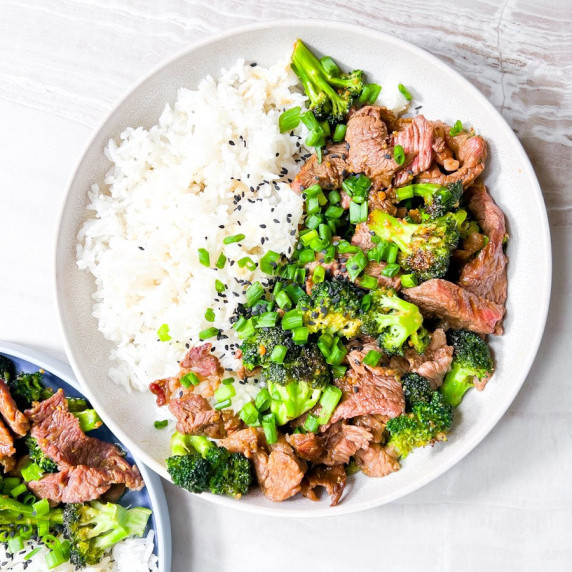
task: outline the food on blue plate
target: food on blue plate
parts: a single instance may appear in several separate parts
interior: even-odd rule
[[[13,362],[5,356],[0,356],[0,516],[0,558],[3,570],[43,569],[74,570],[87,567],[91,570],[139,570],[154,570],[156,564],[150,553],[142,558],[140,546],[153,547],[152,535],[144,538],[151,510],[143,507],[123,507],[118,502],[126,488],[140,490],[144,484],[137,467],[128,463],[119,447],[84,433],[101,427],[101,421],[85,399],[64,396],[62,388],[55,392],[42,383],[43,371],[16,374]],[[134,543],[131,562],[126,558],[130,544]]]
[[[288,64],[280,63],[268,69],[240,62],[217,80],[206,78],[196,91],[181,90],[173,107],[167,107],[157,127],[129,129],[106,150],[114,165],[103,188],[93,189],[90,208],[96,213],[81,230],[78,263],[92,272],[98,281],[94,312],[104,335],[116,343],[112,379],[141,388],[145,377],[160,409],[159,430],[177,425],[167,468],[174,482],[194,492],[207,491],[239,497],[256,483],[268,499],[281,502],[300,493],[315,501],[321,486],[330,494],[332,505],[340,502],[348,475],[359,470],[371,478],[395,473],[412,450],[447,440],[456,407],[470,386],[482,390],[495,370],[485,335],[501,335],[507,291],[505,217],[479,178],[486,166],[486,140],[458,120],[452,125],[420,115],[406,86],[394,86],[402,106],[379,105],[391,87],[371,83],[359,64],[344,72],[331,57],[320,57],[298,39]],[[243,469],[251,462],[254,480],[243,479],[241,487],[213,487],[213,459],[232,459]],[[209,116],[209,130],[204,129],[203,116]]]

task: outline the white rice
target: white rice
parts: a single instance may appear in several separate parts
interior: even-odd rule
[[[124,540],[115,545],[111,551],[106,554],[98,565],[81,568],[82,572],[158,572],[158,557],[153,553],[154,547],[154,531],[150,530],[145,538],[132,538]],[[46,572],[47,568],[45,557],[49,550],[42,544],[31,540],[26,542],[25,549],[13,555],[7,551],[7,545],[0,543],[0,570],[14,572]],[[71,563],[67,562],[51,570],[54,572],[75,572],[76,568]],[[24,556],[37,547],[41,550],[33,556],[31,560],[26,560]]]
[[[94,185],[89,195],[92,214],[78,234],[77,265],[93,273],[97,287],[93,312],[103,335],[114,343],[110,376],[113,382],[144,391],[153,380],[174,375],[187,346],[199,344],[199,332],[214,325],[228,338],[214,342],[217,355],[229,371],[238,369],[232,351],[239,342],[229,322],[249,283],[238,284],[238,280],[267,282],[268,276],[259,270],[240,269],[236,262],[247,255],[256,263],[268,249],[288,256],[293,249],[303,205],[302,199],[290,190],[288,183],[297,171],[301,153],[305,153],[300,134],[279,134],[278,119],[283,110],[305,102],[286,59],[268,68],[247,65],[241,60],[215,80],[210,76],[201,81],[197,90],[180,89],[174,106],[167,105],[157,124],[149,129],[141,127],[125,129],[118,141],[110,140],[105,153],[113,164],[102,187]],[[210,268],[200,265],[197,249],[206,248],[210,254]],[[167,323],[172,340],[159,342],[157,329]],[[241,233],[246,237],[238,243],[223,245],[223,238]],[[221,252],[229,259],[222,271],[213,267]],[[228,287],[223,298],[217,294],[214,282],[218,279]],[[214,324],[204,320],[205,309],[212,308],[217,316]]]

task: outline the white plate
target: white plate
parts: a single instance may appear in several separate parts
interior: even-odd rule
[[[60,314],[68,355],[77,376],[101,416],[143,461],[167,479],[164,459],[168,450],[168,436],[154,429],[150,421],[155,403],[149,394],[128,394],[107,379],[109,344],[99,332],[91,313],[94,282],[89,274],[78,270],[75,263],[76,235],[86,215],[87,193],[92,183],[101,182],[110,165],[102,153],[107,142],[129,126],[155,124],[166,103],[175,101],[177,87],[195,87],[206,74],[216,75],[221,68],[230,66],[239,57],[267,65],[288,54],[296,38],[301,38],[313,48],[333,57],[344,67],[365,69],[370,80],[387,86],[402,83],[414,89],[416,105],[422,105],[422,112],[428,119],[441,119],[451,124],[460,118],[485,137],[489,145],[489,157],[484,179],[493,196],[507,215],[509,232],[509,287],[505,335],[491,343],[497,357],[497,372],[484,393],[469,392],[459,410],[449,442],[409,455],[401,470],[383,479],[370,479],[360,475],[350,478],[342,504],[330,509],[326,500],[316,504],[300,497],[275,505],[256,493],[240,501],[209,495],[202,496],[212,502],[246,511],[285,516],[330,516],[367,509],[394,500],[424,485],[458,462],[486,436],[510,405],[528,374],[542,337],[550,297],[551,259],[549,230],[541,191],[530,163],[514,133],[490,103],[471,84],[438,59],[419,48],[388,35],[365,28],[330,22],[306,21],[283,21],[259,24],[235,30],[196,45],[156,68],[117,105],[94,135],[72,179],[61,217],[56,256],[57,286]]]
[[[140,491],[130,491],[118,502],[127,506],[146,506],[152,510],[152,516],[148,525],[155,531],[155,553],[158,557],[159,572],[169,572],[171,565],[171,532],[168,507],[160,478],[141,463],[137,462],[137,465],[145,483],[145,488]],[[6,342],[0,342],[0,353],[14,360],[16,367],[18,371],[36,371],[41,368],[47,372],[46,384],[54,389],[62,387],[68,396],[71,390],[65,387],[66,383],[78,392],[77,397],[81,396],[80,388],[69,365],[33,350],[14,344]],[[100,438],[112,440],[114,436],[108,433]],[[130,463],[134,460],[129,458]]]

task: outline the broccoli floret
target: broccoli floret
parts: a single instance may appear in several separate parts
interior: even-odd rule
[[[204,436],[198,436],[184,435],[176,432],[173,436],[171,443],[171,455],[167,460],[167,468],[170,475],[176,485],[195,493],[210,492],[214,494],[231,496],[238,498],[247,493],[253,481],[252,468],[249,460],[240,453],[232,453],[223,447],[218,447]]]
[[[406,405],[406,411],[410,412],[414,404],[420,402],[427,403],[431,401],[434,392],[429,381],[429,380],[417,373],[410,372],[405,374],[401,379]]]
[[[36,526],[47,523],[50,530],[62,524],[63,522],[63,510],[51,507],[47,514],[37,515],[33,506],[28,504],[24,504],[6,495],[0,495],[0,530],[13,532],[15,527],[24,526]]]
[[[448,330],[447,335],[448,342],[453,348],[453,360],[451,368],[444,380],[441,390],[445,400],[449,404],[455,406],[459,405],[466,391],[472,387],[475,380],[481,380],[490,376],[494,370],[493,360],[487,343],[476,333],[466,330]]]
[[[365,84],[365,73],[360,70],[355,70],[350,73],[342,73],[334,66],[325,67],[304,44],[301,40],[296,40],[291,58],[291,66],[303,84],[305,92],[309,99],[309,108],[320,121],[327,120],[332,124],[344,122],[354,99],[360,96]]]
[[[16,377],[11,379],[9,383],[10,392],[20,410],[31,408],[33,402],[41,401],[47,399],[53,394],[53,390],[44,386],[42,382],[43,374],[41,371],[31,373],[20,373]]]
[[[371,294],[372,299],[370,307],[363,315],[362,332],[376,338],[381,348],[389,355],[398,354],[403,355],[403,346],[408,339],[413,347],[418,351],[424,351],[427,336],[422,326],[423,318],[417,306],[398,297],[394,291],[378,289]],[[415,336],[415,340],[411,341],[411,336]]]
[[[79,568],[99,563],[104,553],[115,544],[131,536],[143,536],[151,512],[148,508],[138,507],[127,509],[117,504],[94,501],[89,503],[81,503],[67,504],[63,512],[64,534],[71,544],[70,551],[70,561]]]
[[[350,339],[358,335],[361,324],[361,319],[359,315],[364,292],[350,282],[343,280],[327,280],[314,285],[310,300],[298,305],[304,312],[304,323],[310,333],[321,332],[331,334],[337,334]]]
[[[31,460],[35,462],[43,471],[48,473],[52,473],[57,471],[57,466],[55,462],[50,459],[43,453],[38,444],[36,438],[29,436],[25,438],[25,443],[28,449],[28,454]]]
[[[241,346],[242,356],[242,362],[245,367],[250,370],[260,366],[265,367],[270,363],[270,357],[274,349],[278,344],[287,347],[287,352],[286,356],[289,358],[297,356],[299,352],[299,348],[292,339],[291,333],[279,327],[271,327],[269,328],[257,328],[254,334],[243,342]]]
[[[14,377],[15,373],[14,365],[12,361],[8,358],[0,354],[0,379],[4,380],[7,384]]]
[[[399,188],[395,191],[397,199],[401,201],[415,197],[419,197],[423,199],[424,205],[419,211],[424,219],[434,219],[442,216],[451,211],[456,210],[459,206],[463,191],[463,186],[460,180],[446,186],[429,183],[414,184]]]
[[[389,420],[386,427],[390,434],[387,445],[388,449],[395,451],[400,458],[405,458],[413,449],[433,444],[438,441],[446,441],[446,434],[452,423],[452,407],[445,402],[442,395],[436,390],[429,402],[419,401],[413,404],[410,412]]]
[[[457,219],[449,214],[431,221],[418,224],[410,223],[392,216],[380,210],[374,210],[369,214],[368,225],[380,238],[395,243],[399,249],[398,262],[406,272],[415,273],[421,281],[444,276],[448,269],[451,253],[456,248],[459,238]]]

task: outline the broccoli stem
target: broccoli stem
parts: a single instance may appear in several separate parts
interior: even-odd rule
[[[380,238],[394,243],[403,251],[407,251],[412,237],[419,225],[407,223],[388,214],[379,210],[375,210],[370,215],[368,221],[368,225]]]

